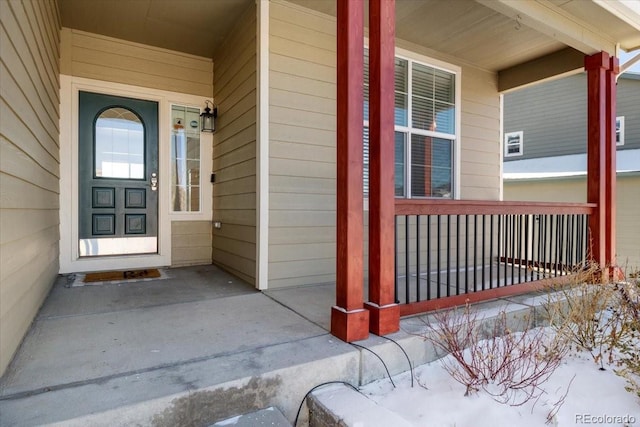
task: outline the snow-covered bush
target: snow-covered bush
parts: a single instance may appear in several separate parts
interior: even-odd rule
[[[627,379],[627,385],[626,389],[640,397],[640,278],[638,272],[634,275],[630,275],[628,281],[616,284],[616,288],[621,297],[621,311],[623,314],[623,320],[624,336],[616,346],[620,356],[619,365],[622,367],[615,372]]]
[[[616,372],[628,380],[628,390],[640,396],[640,283],[637,278],[629,276],[629,280],[619,280],[601,284],[600,269],[595,266],[582,270],[573,275],[571,284],[552,288],[548,294],[548,300],[544,307],[546,318],[560,340],[579,351],[587,351],[601,370],[605,370],[605,364],[617,366]]]

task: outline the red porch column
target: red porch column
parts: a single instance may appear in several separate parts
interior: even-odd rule
[[[369,312],[363,308],[363,152],[362,148],[363,134],[363,106],[364,4],[363,0],[337,0],[337,249],[336,304],[331,311],[331,333],[341,339],[348,342],[366,339],[369,333]]]
[[[369,30],[370,40],[369,53],[370,57],[369,70],[370,85],[369,134],[369,301],[364,305],[370,311],[370,331],[378,335],[385,335],[399,330],[400,311],[394,296],[394,217],[395,213],[394,170],[394,77],[395,37],[395,0],[369,0]]]
[[[616,188],[616,154],[617,149],[616,142],[616,115],[617,104],[616,77],[619,72],[619,62],[617,57],[611,57],[609,63],[609,68],[606,73],[607,109],[607,125],[606,129],[607,135],[605,159],[606,166],[605,191],[606,208],[605,221],[606,236],[605,241],[605,260],[608,267],[611,267],[610,274],[617,274],[616,269]]]
[[[589,219],[590,244],[589,253],[589,259],[604,268],[607,260],[605,246],[606,242],[607,190],[607,152],[611,142],[607,130],[607,123],[609,115],[607,87],[608,86],[607,71],[609,67],[610,58],[607,52],[601,52],[585,58],[585,69],[587,73],[587,83],[588,87],[587,100],[587,202],[597,204],[595,212]]]

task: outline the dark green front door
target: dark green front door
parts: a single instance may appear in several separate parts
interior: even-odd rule
[[[79,92],[79,199],[79,256],[91,256],[157,253],[158,217],[158,103],[150,101],[86,92]]]

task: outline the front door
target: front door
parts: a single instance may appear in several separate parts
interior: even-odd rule
[[[158,103],[150,101],[86,92],[79,92],[79,168],[79,228],[79,254],[83,257],[111,255],[148,254],[158,253]]]

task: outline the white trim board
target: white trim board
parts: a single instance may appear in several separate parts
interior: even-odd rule
[[[197,213],[170,213],[170,144],[164,142],[170,139],[171,111],[171,104],[192,106],[200,108],[209,97],[198,96],[65,75],[60,75],[60,240],[59,273],[67,273],[121,269],[168,266],[171,264],[171,221],[184,220],[212,220],[212,193],[204,186],[202,194],[202,211]],[[148,100],[158,102],[159,112],[159,171],[158,234],[158,254],[80,258],[79,254],[78,239],[78,91],[87,91]],[[200,138],[204,148],[201,158],[201,174],[204,184],[211,168],[212,135],[203,133]]]
[[[585,153],[578,154],[518,160],[503,162],[504,171],[503,176],[503,180],[535,179],[586,175],[587,157]],[[617,173],[640,171],[640,149],[627,149],[625,150],[617,150],[616,155],[616,169]]]
[[[269,9],[269,2],[257,0],[257,56],[257,121],[256,125],[257,133],[256,138],[257,144],[256,161],[256,188],[257,192],[256,221],[256,275],[255,284],[257,289],[264,290],[268,289],[268,272],[269,262],[268,258],[269,242],[269,148],[270,141],[269,136],[269,91],[270,87],[269,74],[269,22],[270,18]]]

